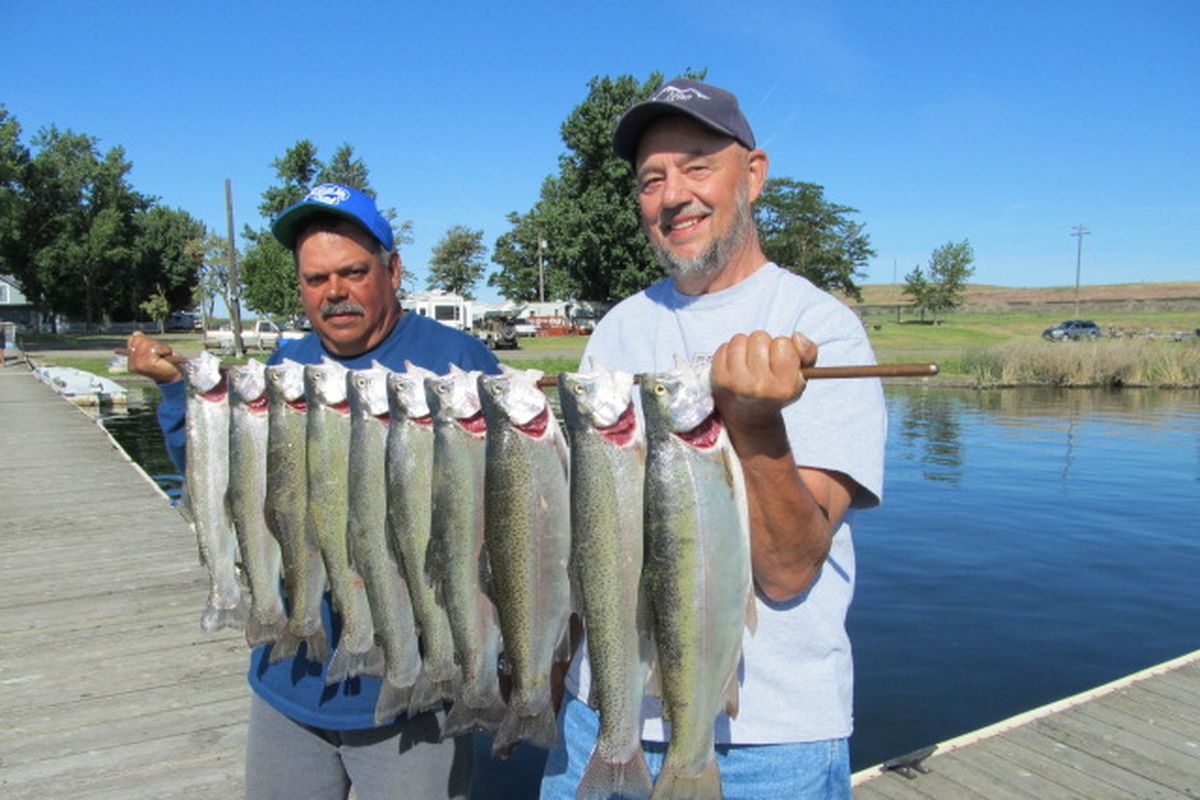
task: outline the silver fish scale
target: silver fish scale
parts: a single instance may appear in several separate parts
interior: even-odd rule
[[[715,448],[699,451],[672,434],[655,394],[653,376],[643,376],[642,395],[647,421],[647,474],[645,488],[646,581],[652,609],[666,717],[672,722],[668,751],[655,788],[655,796],[692,796],[698,794],[720,796],[714,756],[714,720],[731,698],[726,696],[727,686],[736,691],[736,672],[750,591],[749,544],[740,492],[740,468],[724,433]]]
[[[208,633],[224,627],[242,628],[247,615],[249,605],[237,578],[235,566],[237,543],[226,501],[229,474],[228,451],[229,410],[227,394],[218,400],[206,399],[189,381],[187,394],[185,476],[187,505],[203,562],[210,579],[210,589],[201,620],[201,628]]]
[[[387,428],[376,416],[377,409],[372,405],[386,400],[383,369],[353,371],[348,378],[351,425],[349,454],[347,543],[353,566],[363,577],[375,634],[381,644],[384,656],[384,682],[375,712],[376,724],[384,724],[407,710],[412,688],[420,671],[420,659],[412,610],[407,587],[387,540],[387,508],[385,471]]]
[[[432,426],[411,420],[398,395],[389,384],[391,422],[388,431],[386,468],[388,527],[389,541],[405,574],[422,651],[422,673],[413,689],[409,711],[416,712],[453,698],[462,677],[455,662],[453,636],[446,610],[437,600],[437,593],[427,573],[426,558],[431,534],[432,516],[432,482],[434,437]]]
[[[306,458],[308,466],[307,507],[309,524],[313,526],[325,566],[334,604],[343,619],[341,635],[326,675],[326,682],[335,683],[355,675],[370,675],[381,678],[383,667],[382,652],[376,647],[368,602],[362,578],[350,565],[347,544],[349,447],[350,421],[347,415],[318,401],[320,396],[314,383],[314,369],[310,366],[305,369],[306,395],[309,399]]]
[[[270,657],[272,662],[297,655],[301,643],[307,643],[306,655],[311,661],[324,662],[328,656],[328,646],[321,615],[321,604],[326,582],[325,570],[313,528],[306,523],[307,488],[306,455],[307,414],[293,407],[284,388],[283,367],[268,367],[268,464],[265,506],[267,522],[281,549],[285,587],[290,606],[290,613],[286,631],[272,647]],[[296,370],[302,372],[300,365],[293,365]]]

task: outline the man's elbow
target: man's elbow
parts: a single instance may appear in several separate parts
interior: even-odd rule
[[[768,575],[755,575],[755,581],[759,592],[769,601],[776,604],[788,603],[809,590],[819,574],[824,561],[824,555],[817,562],[797,565],[787,570],[774,570]]]

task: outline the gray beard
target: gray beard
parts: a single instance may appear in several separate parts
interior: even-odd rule
[[[652,246],[661,262],[671,276],[686,277],[709,277],[719,272],[729,260],[743,245],[753,224],[752,212],[745,191],[739,188],[736,198],[734,225],[725,237],[714,240],[704,251],[689,259],[681,259],[656,240],[651,240]]]

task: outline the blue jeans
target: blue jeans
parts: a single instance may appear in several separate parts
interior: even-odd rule
[[[756,745],[717,745],[716,758],[722,781],[722,790],[726,800],[761,800],[775,798],[791,800],[851,800],[848,742],[845,738],[811,742]],[[541,786],[541,800],[574,800],[577,786],[598,735],[599,719],[595,710],[568,694],[559,718],[560,745],[549,754]],[[666,751],[665,744],[645,742],[643,746],[652,777],[658,775]]]

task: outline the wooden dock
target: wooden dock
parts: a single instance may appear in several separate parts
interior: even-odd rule
[[[153,483],[87,415],[36,380],[25,366],[0,369],[0,783],[2,798],[240,798],[249,693],[245,678],[249,655],[241,633],[204,634],[198,626],[207,583],[189,527]],[[942,744],[914,780],[873,768],[854,775],[855,797],[861,800],[1112,798],[1200,798],[1200,650],[1173,661]]]
[[[1011,800],[1200,798],[1200,650],[1135,674],[938,745],[936,752],[921,763],[928,772],[914,772],[912,778],[874,767],[855,774],[855,800]]]
[[[203,634],[198,624],[208,585],[190,528],[157,487],[90,417],[34,378],[27,367],[10,365],[0,371],[0,788],[3,798],[233,798],[242,796],[246,720],[249,700],[247,683],[248,649],[240,633]]]

